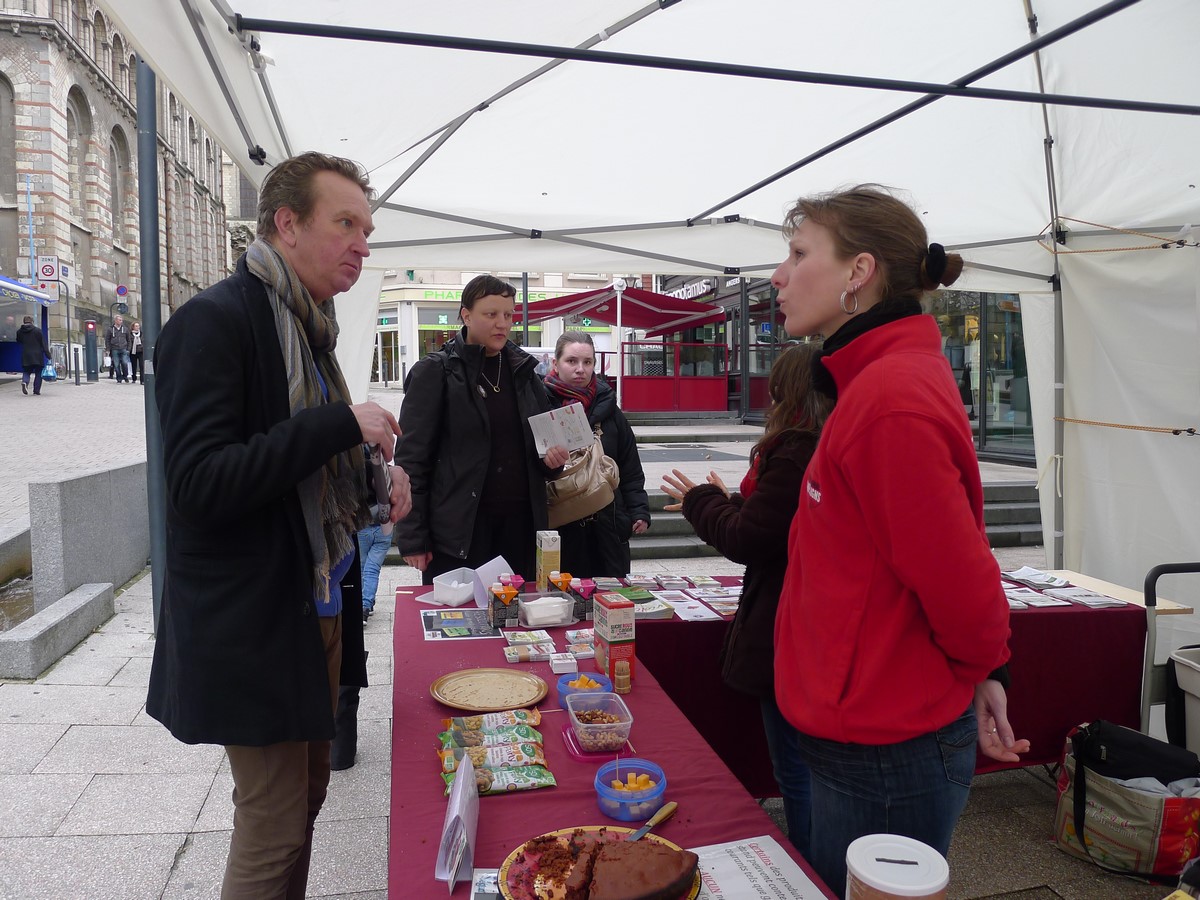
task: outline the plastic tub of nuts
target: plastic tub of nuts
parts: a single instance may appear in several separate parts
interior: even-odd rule
[[[667,783],[665,774],[661,767],[650,761],[638,758],[626,758],[607,762],[599,768],[594,782],[599,809],[606,816],[622,821],[638,821],[648,819],[663,806]]]
[[[633,717],[621,698],[613,692],[584,692],[571,694],[566,697],[566,705],[574,732],[581,749],[587,752],[608,751],[617,751],[623,748],[629,737],[633,722]]]

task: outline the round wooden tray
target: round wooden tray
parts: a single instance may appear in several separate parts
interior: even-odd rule
[[[531,706],[547,695],[547,683],[539,676],[524,671],[501,668],[473,668],[454,672],[441,676],[430,685],[430,692],[434,699],[449,707],[470,712],[484,713]]]

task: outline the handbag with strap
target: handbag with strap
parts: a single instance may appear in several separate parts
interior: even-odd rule
[[[1111,872],[1173,878],[1197,851],[1200,839],[1196,824],[1200,814],[1200,799],[1145,792],[1116,782],[1141,777],[1152,777],[1166,785],[1181,779],[1200,777],[1200,760],[1198,754],[1103,720],[1079,726],[1071,732],[1058,782],[1059,795],[1055,818],[1055,837],[1061,849]]]
[[[613,502],[619,481],[619,471],[615,462],[604,454],[601,439],[602,431],[597,425],[594,429],[594,440],[587,448],[572,451],[562,473],[556,478],[547,482],[549,528],[554,529],[597,513]]]

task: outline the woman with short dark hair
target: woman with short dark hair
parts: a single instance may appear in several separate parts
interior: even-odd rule
[[[550,447],[544,459],[537,455],[528,418],[550,408],[536,371],[536,360],[509,340],[516,292],[514,286],[490,275],[478,275],[463,290],[460,312],[463,327],[445,346],[418,361],[407,375],[399,421],[403,433],[397,443],[396,460],[410,476],[413,496],[412,512],[395,526],[395,541],[408,564],[422,571],[425,585],[437,575],[461,567],[475,568],[501,555],[518,575],[534,578],[535,534],[548,526],[546,480],[559,472],[568,455],[565,447]]]

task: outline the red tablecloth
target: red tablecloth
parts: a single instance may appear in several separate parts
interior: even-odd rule
[[[1009,715],[1018,737],[1031,740],[1031,751],[1023,757],[1022,766],[1048,764],[1059,761],[1068,731],[1077,724],[1099,718],[1135,728],[1139,728],[1142,667],[1146,636],[1145,610],[1135,606],[1094,609],[1076,606],[1014,610],[1011,615]],[[754,797],[778,796],[778,788],[772,777],[759,708],[754,699],[724,687],[716,662],[729,621],[690,622],[673,619],[638,621],[636,632],[638,658],[660,682],[666,692]],[[987,772],[1010,767],[980,756],[976,772]]]
[[[390,897],[442,896],[446,888],[432,877],[446,807],[435,755],[439,719],[458,714],[430,698],[429,686],[438,676],[461,669],[482,666],[504,666],[501,639],[424,642],[418,619],[420,605],[402,592],[398,597],[394,630],[394,677],[389,875]],[[630,741],[638,754],[663,766],[668,778],[668,798],[680,803],[677,815],[655,830],[682,847],[695,847],[764,835],[774,837],[818,885],[820,880],[662,689],[652,672],[639,665],[632,692],[625,699],[635,719]],[[560,828],[615,822],[599,814],[593,784],[597,765],[573,760],[562,745],[560,733],[567,716],[558,706],[554,677],[545,662],[519,666],[548,680],[549,694],[541,704],[543,733],[549,765],[559,786],[520,794],[482,798],[474,862],[477,867],[496,867],[524,840]],[[469,887],[460,883],[453,897],[469,897]]]

